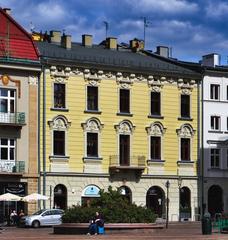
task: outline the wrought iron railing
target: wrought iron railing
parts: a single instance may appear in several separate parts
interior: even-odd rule
[[[145,167],[145,156],[142,155],[138,156],[134,156],[134,155],[129,157],[127,160],[126,158],[124,162],[129,163],[127,164],[121,164],[120,161],[120,155],[111,155],[110,158],[110,166],[122,166],[139,167]]]
[[[25,161],[20,161],[4,160],[0,160],[0,172],[7,172],[11,173],[9,172],[21,173],[25,172]]]
[[[0,112],[0,123],[15,124],[19,124],[17,125],[23,124],[21,125],[25,124],[25,113],[23,112],[8,113]]]

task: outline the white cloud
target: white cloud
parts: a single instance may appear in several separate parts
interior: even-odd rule
[[[186,0],[126,0],[128,3],[130,5],[135,9],[138,11],[143,12],[163,12],[172,14],[179,13],[189,13],[196,12],[198,9],[198,5],[195,3],[189,2]]]
[[[41,16],[39,17],[51,20],[55,20],[55,19],[59,20],[65,16],[67,16],[67,12],[65,12],[62,6],[64,6],[53,2],[54,1],[47,1],[49,2],[44,2],[37,5],[37,13]]]
[[[223,16],[227,16],[228,12],[228,3],[226,2],[224,2],[210,1],[208,5],[207,7],[206,5],[206,13],[207,17],[212,18],[219,18]]]

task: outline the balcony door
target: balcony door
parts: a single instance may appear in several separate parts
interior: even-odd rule
[[[0,112],[5,113],[14,113],[15,111],[15,90],[9,89],[0,88]]]
[[[129,166],[130,164],[130,135],[120,135],[119,138],[119,157],[120,165],[123,166]]]
[[[10,89],[0,88],[0,120],[1,122],[5,122],[7,123],[15,120],[15,90]]]

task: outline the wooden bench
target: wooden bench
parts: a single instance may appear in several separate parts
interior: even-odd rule
[[[105,233],[114,233],[130,231],[137,230],[150,230],[150,231],[164,228],[164,224],[156,224],[138,223],[106,223],[105,225],[104,223]],[[64,223],[60,225],[58,225],[53,227],[53,233],[56,234],[84,234],[88,233],[88,229],[89,225],[88,223]]]

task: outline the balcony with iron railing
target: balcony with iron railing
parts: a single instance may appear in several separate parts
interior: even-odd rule
[[[117,173],[123,171],[134,171],[138,174],[140,174],[144,171],[146,166],[145,163],[145,156],[142,155],[138,156],[131,156],[126,158],[128,159],[122,159],[124,158],[119,155],[112,155],[111,154],[110,159],[109,169],[111,173]]]
[[[0,113],[0,125],[5,125],[18,126],[22,126],[26,124],[25,121],[25,113],[23,112],[16,112],[12,113],[8,112],[9,113],[1,112]]]
[[[0,173],[21,173],[21,174],[25,172],[25,161],[20,161],[4,160],[0,160]]]

